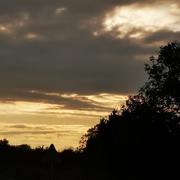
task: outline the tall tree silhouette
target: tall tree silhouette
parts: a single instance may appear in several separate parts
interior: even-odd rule
[[[175,41],[175,42],[170,43],[165,46],[161,46],[159,51],[157,52],[158,56],[156,59],[154,56],[150,57],[150,62],[151,60],[152,65],[146,64],[145,66],[145,70],[149,75],[149,82],[145,83],[145,84],[140,90],[140,95],[143,95],[150,105],[163,108],[163,110],[168,111],[172,111],[175,113],[180,114],[180,42]]]
[[[161,46],[159,51],[157,53],[158,57],[156,59],[153,55],[150,59],[151,65],[147,64],[145,64],[145,70],[149,75],[149,82],[145,83],[145,84],[139,91],[139,95],[144,102],[148,104],[152,109],[152,107],[157,110],[156,111],[160,112],[160,111],[167,114],[171,113],[172,117],[168,120],[166,121],[166,125],[169,129],[170,132],[180,135],[179,129],[180,121],[179,123],[180,109],[180,42],[175,41],[173,42],[168,44],[164,46]]]
[[[180,149],[180,78],[180,43],[176,41],[160,47],[157,58],[153,57],[150,57],[150,61],[153,65],[145,64],[145,70],[149,75],[149,80],[139,91],[138,95],[130,95],[125,106],[123,106],[119,114],[115,109],[109,116],[107,119],[103,119],[83,136],[80,142],[81,151],[85,153],[90,158],[90,162],[103,165],[107,167],[112,168],[117,172],[120,172],[123,177],[133,178],[133,177],[150,179],[161,178],[172,178],[172,174],[179,175],[177,171],[180,157],[179,153]],[[149,174],[154,177],[144,177]]]

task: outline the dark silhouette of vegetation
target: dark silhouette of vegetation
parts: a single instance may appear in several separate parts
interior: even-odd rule
[[[86,134],[82,136],[79,147],[75,150],[70,148],[58,153],[62,163],[55,165],[54,180],[62,179],[67,180],[73,179],[76,180],[102,180],[133,180],[172,180],[180,178],[180,88],[180,43],[176,41],[161,47],[157,53],[158,57],[150,57],[150,61],[151,65],[145,63],[145,70],[149,76],[149,81],[139,89],[138,95],[130,95],[124,106],[119,110],[114,109],[108,118],[102,118],[98,124],[88,130]],[[50,165],[45,165],[41,162],[48,153],[48,148],[40,147],[33,149],[27,144],[16,146],[9,145],[8,139],[0,140],[0,173],[9,174],[21,180],[38,179],[50,179],[49,172]]]
[[[91,164],[97,165],[105,168],[109,170],[114,174],[116,178],[129,179],[172,179],[175,177],[180,177],[179,169],[180,151],[180,43],[175,41],[165,46],[162,46],[158,52],[158,58],[150,57],[150,61],[152,65],[145,64],[145,70],[149,75],[149,80],[139,91],[138,95],[130,95],[124,107],[123,105],[119,112],[115,110],[112,113],[107,119],[103,118],[100,122],[92,128],[81,138],[80,145],[80,151],[84,153]]]
[[[150,59],[152,65],[151,66],[147,64],[145,66],[145,70],[148,72],[149,76],[149,82],[145,83],[145,84],[140,90],[140,95],[146,98],[143,99],[150,104],[153,108],[154,107],[162,108],[163,111],[170,111],[175,113],[180,114],[180,42],[172,42],[172,43],[165,46],[161,46],[159,51],[158,53],[158,57],[156,58],[152,56]]]

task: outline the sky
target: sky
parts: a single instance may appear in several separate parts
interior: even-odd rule
[[[174,0],[75,0],[6,0],[2,0],[0,7],[0,139],[8,139],[11,145],[27,144],[34,148],[42,145],[48,146],[53,142],[57,150],[70,147],[75,148],[79,145],[79,141],[82,135],[86,133],[88,129],[99,123],[101,117],[105,117],[109,115],[114,108],[120,108],[130,94],[136,94],[148,79],[148,75],[144,70],[144,64],[149,62],[149,57],[155,55],[160,46],[164,45],[180,38],[180,0]]]

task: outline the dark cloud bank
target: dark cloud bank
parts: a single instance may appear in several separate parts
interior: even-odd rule
[[[83,94],[97,94],[102,92],[111,93],[126,94],[125,95],[137,92],[139,87],[142,86],[147,79],[147,75],[144,71],[144,63],[148,61],[148,57],[153,55],[162,41],[168,42],[179,39],[180,33],[164,29],[159,30],[156,32],[147,32],[146,36],[139,40],[133,40],[128,36],[121,38],[116,38],[112,35],[117,33],[116,28],[110,32],[105,32],[98,36],[94,36],[93,33],[102,29],[102,21],[106,13],[111,10],[116,6],[120,6],[137,3],[140,7],[157,1],[125,1],[109,0],[91,1],[85,0],[68,1],[63,0],[59,1],[55,0],[51,1],[45,0],[28,1],[20,0],[7,0],[1,2],[0,11],[0,96],[1,100],[10,100],[49,101],[58,103],[64,100],[63,98],[55,100],[53,96],[46,96],[40,93],[30,93],[31,90],[36,90],[40,92],[72,93]],[[136,57],[146,57],[145,59]],[[153,43],[157,45],[152,46]]]

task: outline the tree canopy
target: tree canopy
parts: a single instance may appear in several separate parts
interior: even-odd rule
[[[110,114],[108,118],[101,118],[100,123],[88,130],[88,132],[81,138],[80,145],[80,150],[88,156],[92,162],[92,158],[96,163],[94,164],[101,164],[117,170],[117,166],[121,171],[122,174],[126,172],[132,174],[139,171],[140,174],[144,174],[144,176],[154,170],[154,175],[157,175],[161,176],[163,171],[168,171],[167,178],[171,174],[168,172],[174,173],[177,167],[174,163],[178,163],[177,160],[180,156],[179,154],[180,148],[180,69],[180,43],[176,41],[160,47],[157,53],[158,57],[150,56],[150,64],[145,64],[145,70],[149,75],[149,81],[145,83],[145,85],[141,87],[137,95],[130,95],[125,105],[123,105],[120,111],[115,110]]]
[[[145,64],[145,70],[149,75],[149,81],[141,88],[139,92],[141,96],[144,96],[144,99],[152,106],[162,108],[166,111],[170,111],[180,115],[180,42],[175,41],[164,46],[161,46],[159,51],[157,53],[158,57],[151,56],[150,59],[151,65],[147,64]]]

